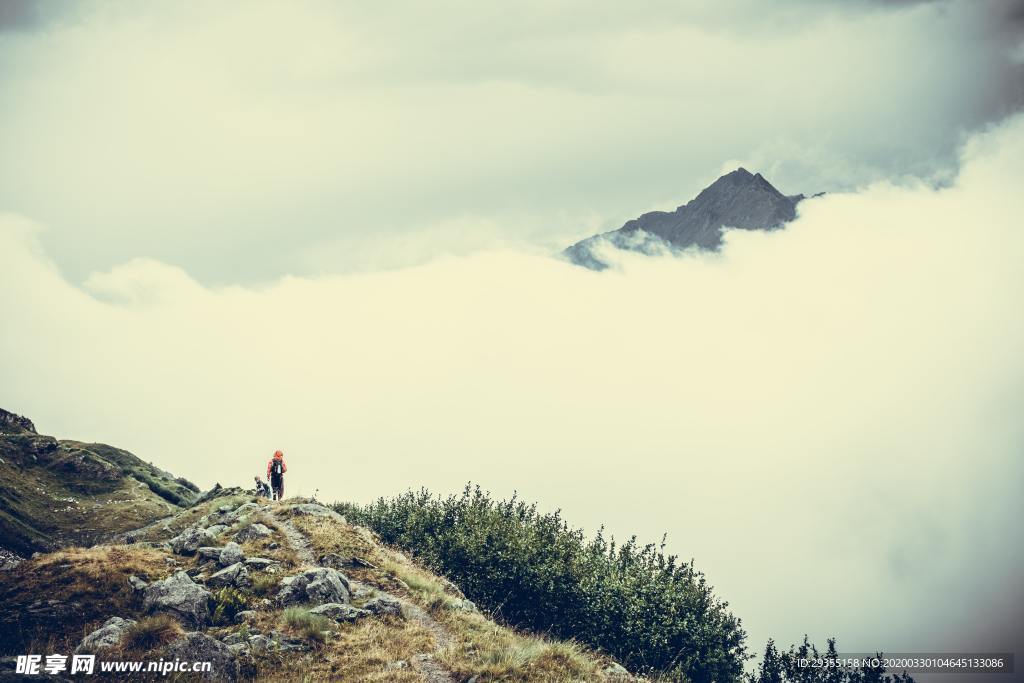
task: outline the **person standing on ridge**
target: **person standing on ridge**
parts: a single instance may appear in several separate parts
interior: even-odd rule
[[[270,482],[273,493],[272,500],[283,500],[283,477],[287,470],[283,457],[283,452],[279,450],[274,453],[273,458],[268,462],[267,473],[267,478]]]

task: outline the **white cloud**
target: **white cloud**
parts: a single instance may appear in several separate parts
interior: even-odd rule
[[[513,17],[503,6],[455,2],[379,7],[340,3],[82,3],[33,31],[4,33],[0,50],[0,206],[47,223],[46,249],[73,281],[132,258],[149,257],[179,264],[204,283],[258,282],[287,273],[316,274],[309,252],[333,253],[339,269],[366,268],[366,255],[377,253],[389,264],[393,240],[471,215],[500,231],[447,231],[435,251],[454,253],[536,240],[531,226],[546,225],[544,244],[568,245],[586,234],[590,226],[564,216],[598,215],[609,230],[653,204],[679,205],[708,183],[724,158],[749,159],[787,194],[856,187],[881,178],[949,172],[960,133],[1004,114],[1020,82],[1005,41],[993,38],[989,12],[968,0],[871,9],[865,2],[835,7],[803,2],[609,3],[527,3]],[[330,247],[355,241],[366,246],[351,253]]]
[[[994,646],[981,638],[988,620],[1015,619],[1022,557],[1019,540],[1024,323],[1019,313],[1021,291],[1024,119],[1014,119],[1003,128],[970,140],[957,181],[945,190],[876,184],[857,194],[835,194],[801,204],[801,218],[775,234],[732,232],[721,255],[652,259],[624,253],[618,269],[598,274],[537,255],[508,251],[445,258],[422,266],[380,273],[281,279],[259,287],[206,288],[177,267],[143,259],[88,278],[88,293],[66,281],[45,257],[23,218],[0,220],[1,368],[3,407],[30,415],[45,433],[116,443],[200,483],[248,483],[276,447],[289,455],[291,492],[361,500],[421,485],[448,492],[470,480],[566,509],[570,520],[654,539],[667,529],[671,548],[696,560],[750,628],[755,649],[771,634],[784,641],[837,634],[847,648],[958,650]]]

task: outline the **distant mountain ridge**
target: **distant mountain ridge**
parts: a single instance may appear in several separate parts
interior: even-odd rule
[[[620,229],[587,238],[567,248],[562,254],[576,264],[596,270],[604,270],[608,265],[594,250],[606,241],[619,248],[651,254],[694,247],[706,250],[717,250],[722,242],[722,230],[727,227],[751,230],[775,230],[795,218],[797,204],[806,197],[802,195],[785,196],[759,173],[752,173],[741,167],[722,176],[698,194],[693,200],[671,212],[653,211],[627,222]]]

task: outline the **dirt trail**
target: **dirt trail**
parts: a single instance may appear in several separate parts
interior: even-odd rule
[[[372,593],[398,601],[402,605],[405,616],[430,631],[434,637],[435,645],[433,652],[415,654],[409,665],[429,683],[456,683],[456,677],[434,658],[438,653],[447,648],[452,639],[451,635],[446,628],[421,608],[407,599],[384,591],[376,587],[350,578],[350,585],[354,592]],[[301,564],[318,565],[307,538],[290,520],[275,513],[275,518]]]
[[[290,520],[275,513],[275,517],[281,530],[284,534],[289,544],[295,552],[300,564],[317,565],[317,562],[312,551],[307,538]]]

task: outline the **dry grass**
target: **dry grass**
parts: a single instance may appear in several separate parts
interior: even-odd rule
[[[183,634],[184,630],[178,621],[166,614],[158,614],[153,616],[145,617],[128,629],[119,646],[122,653],[133,652],[145,652],[172,642]]]
[[[279,574],[271,574],[263,572],[250,573],[252,584],[250,591],[255,595],[261,597],[270,597],[276,594],[279,589],[282,576]]]
[[[306,535],[316,555],[334,553],[345,556],[353,556],[362,558],[376,564],[380,554],[379,546],[368,540],[365,530],[330,518],[297,515],[292,518],[293,525]]]
[[[136,545],[122,546],[97,546],[90,548],[69,548],[24,562],[6,573],[0,588],[0,604],[5,605],[0,617],[0,645],[5,650],[17,650],[32,639],[43,636],[76,641],[112,615],[126,615],[137,612],[141,605],[141,598],[128,584],[127,577],[133,574],[147,581],[163,578],[170,572],[164,553],[154,549]],[[33,603],[52,601],[64,606],[55,608],[57,614],[46,614],[32,609]]]
[[[439,655],[438,659],[462,681],[477,675],[480,681],[502,681],[530,683],[537,681],[605,681],[601,659],[576,643],[548,639],[518,633],[513,630],[493,623],[480,614],[467,612],[451,612],[446,616],[438,615],[453,637],[452,643]]]
[[[409,667],[397,668],[394,663],[400,661],[410,662],[415,654],[433,651],[435,644],[432,634],[425,628],[413,622],[398,620],[375,620],[366,619],[350,625],[339,625],[340,635],[329,640],[316,651],[305,656],[290,656],[276,660],[263,660],[258,663],[257,679],[289,682],[306,681],[356,681],[376,683],[421,683],[423,679]]]
[[[327,617],[311,613],[308,609],[297,607],[289,607],[282,612],[282,621],[286,630],[300,637],[319,643],[325,642],[327,638],[326,633],[333,631],[335,627],[335,622]]]
[[[352,569],[345,572],[380,589],[405,596],[428,612],[448,630],[452,641],[438,656],[439,661],[454,674],[458,681],[478,676],[480,681],[535,682],[601,681],[610,680],[603,671],[606,661],[598,655],[575,643],[552,640],[526,634],[496,624],[483,615],[458,609],[462,598],[447,581],[419,565],[404,554],[371,542],[365,532],[354,526],[323,518],[295,517],[292,521],[309,539],[316,555],[332,552],[361,557],[374,563],[378,569]]]

